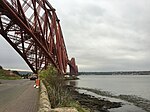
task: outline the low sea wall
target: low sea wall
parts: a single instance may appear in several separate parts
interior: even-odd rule
[[[40,82],[40,97],[39,101],[40,99],[39,104],[39,108],[38,112],[50,112],[51,108],[51,106],[48,96],[47,90],[45,86],[41,80]]]

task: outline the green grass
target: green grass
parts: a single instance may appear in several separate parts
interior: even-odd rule
[[[10,76],[8,71],[6,70],[0,69],[0,79],[9,80],[14,80],[21,79],[21,77],[17,75],[13,76]]]

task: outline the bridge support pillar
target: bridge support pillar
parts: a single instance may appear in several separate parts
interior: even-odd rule
[[[70,69],[70,75],[78,75],[78,68],[75,62],[75,58],[72,58],[69,65]]]

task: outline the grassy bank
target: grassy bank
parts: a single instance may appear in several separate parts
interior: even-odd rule
[[[67,107],[74,107],[80,112],[87,112],[89,111],[85,109],[80,106],[79,102],[75,101],[71,96],[71,92],[65,87],[65,82],[62,76],[63,75],[60,75],[54,67],[50,66],[47,70],[44,70],[39,73],[40,79],[43,80],[44,83],[46,87],[48,92],[49,98],[51,105],[52,108]]]
[[[2,69],[0,69],[0,79],[9,80],[14,80],[21,79],[21,77],[15,74],[11,71]]]

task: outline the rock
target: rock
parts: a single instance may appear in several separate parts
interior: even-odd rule
[[[108,109],[113,108],[117,108],[121,107],[121,102],[112,102],[105,99],[96,98],[96,97],[86,94],[80,93],[77,91],[73,89],[72,90],[72,95],[73,99],[78,101],[82,107],[89,109],[90,109],[91,112],[97,111],[104,112],[109,112]]]

